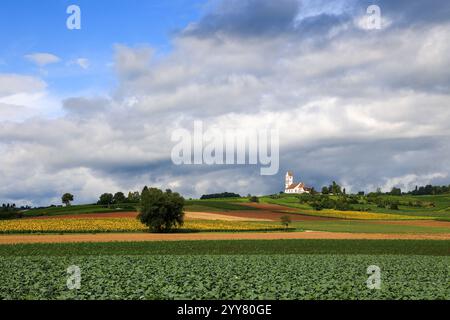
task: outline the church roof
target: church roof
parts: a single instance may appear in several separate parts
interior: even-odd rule
[[[294,189],[298,187],[300,188],[304,188],[306,186],[302,183],[293,183],[295,184],[291,184],[287,189],[289,190],[290,189]]]

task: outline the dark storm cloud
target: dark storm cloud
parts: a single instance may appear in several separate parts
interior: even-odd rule
[[[360,190],[371,191],[378,187],[382,187],[387,191],[391,186],[403,184],[403,188],[412,188],[415,184],[428,183],[441,183],[448,184],[448,173],[450,165],[446,159],[450,158],[450,151],[448,147],[450,140],[449,136],[432,136],[434,137],[375,139],[364,140],[352,139],[331,139],[309,147],[300,147],[284,156],[283,162],[286,169],[300,166],[304,171],[300,173],[305,181],[317,188],[327,185],[334,180],[351,187],[353,193]],[[404,177],[412,175],[409,186]],[[437,155],[431,159],[432,153]],[[301,158],[301,165],[297,162]]]
[[[184,33],[186,35],[193,35],[202,37],[206,37],[219,32],[229,34],[241,35],[246,36],[274,34],[293,30],[294,26],[294,21],[299,11],[300,6],[297,0],[229,0],[220,2],[213,12],[211,12],[205,16],[197,23],[191,25]]]
[[[299,21],[294,30],[295,34],[303,38],[307,37],[319,37],[323,36],[327,37],[329,35],[329,31],[336,27],[341,26],[351,21],[353,18],[349,15],[343,13],[338,15],[330,14],[323,14],[307,17]],[[314,40],[319,40],[318,38]]]
[[[366,0],[358,2],[357,6],[364,12],[369,5],[378,5],[381,9],[383,14],[388,16],[393,20],[393,24],[397,26],[410,26],[420,24],[438,24],[444,22],[450,21],[450,1],[442,0]]]
[[[198,22],[190,25],[181,35],[189,36],[208,37],[215,34],[224,34],[236,36],[266,36],[279,35],[285,33],[303,36],[311,36],[326,35],[332,28],[352,21],[356,15],[365,15],[367,9],[371,4],[380,6],[382,15],[388,18],[392,25],[398,27],[406,27],[421,24],[437,24],[450,21],[450,2],[439,0],[418,0],[414,1],[408,0],[379,0],[347,1],[347,5],[342,5],[341,10],[326,12],[318,12],[303,16],[315,2],[295,0],[220,0],[216,6]],[[332,5],[343,1],[326,1],[322,5]],[[355,26],[347,25],[347,33]]]

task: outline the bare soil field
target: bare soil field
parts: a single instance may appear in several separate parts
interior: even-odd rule
[[[285,215],[289,216],[292,221],[317,221],[326,220],[328,221],[336,219],[329,218],[310,216],[295,214],[287,214],[266,210],[246,210],[242,211],[211,212],[187,212],[185,216],[187,220],[211,220],[234,221],[275,221],[279,222],[281,217]],[[93,218],[91,219],[112,218],[136,218],[138,214],[137,212],[118,212],[116,213],[106,213],[84,214],[49,216],[36,217],[24,218],[27,219],[36,219],[40,220],[55,219],[86,219]]]
[[[236,203],[243,206],[245,206],[250,207],[262,210],[273,211],[286,211],[295,212],[296,210],[291,208],[275,204],[257,203]]]
[[[212,213],[206,212],[187,212],[185,215],[186,220],[210,220],[233,221],[273,221],[273,220],[260,216],[239,214],[235,215],[231,215],[227,212]],[[114,218],[137,218],[138,214],[137,212],[119,212],[115,213],[106,213],[84,214],[64,215],[35,217],[23,218],[29,220],[54,220],[77,219],[91,219]]]
[[[262,219],[268,221],[275,221],[279,222],[282,216],[288,216],[293,221],[327,221],[336,220],[338,219],[331,218],[312,216],[296,214],[284,213],[276,212],[268,210],[253,211],[249,211],[230,211],[222,213],[218,213],[224,215],[243,218],[248,219]]]
[[[273,221],[271,220],[260,216],[254,217],[252,217],[248,215],[247,216],[233,215],[229,214],[229,212],[223,213],[218,213],[198,212],[187,212],[185,215],[185,219],[188,220],[209,220],[232,221]]]
[[[432,234],[428,235],[410,234],[373,234],[351,233],[343,233],[321,232],[312,231],[310,232],[285,232],[263,233],[203,233],[181,234],[154,234],[146,233],[124,234],[79,234],[57,235],[4,235],[0,236],[0,244],[48,243],[70,243],[93,242],[134,242],[157,241],[184,241],[207,240],[268,240],[291,239],[336,239],[363,240],[363,239],[374,240],[450,240],[450,234]]]

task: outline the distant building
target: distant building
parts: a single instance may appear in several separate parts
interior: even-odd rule
[[[304,183],[300,182],[296,183],[295,181],[294,183],[294,177],[293,172],[289,171],[286,173],[285,184],[285,193],[290,194],[300,194],[309,193],[311,192],[311,188],[306,187]]]

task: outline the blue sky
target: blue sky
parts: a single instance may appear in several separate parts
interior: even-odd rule
[[[142,1],[138,0],[84,0],[79,1],[47,0],[38,1],[30,0],[6,0],[1,2],[0,19],[0,72],[35,74],[44,77],[51,90],[61,95],[71,95],[78,91],[94,92],[110,89],[114,81],[111,65],[114,44],[134,45],[142,44],[150,45],[161,54],[167,53],[171,47],[171,36],[186,26],[189,22],[197,20],[204,10],[205,0]],[[46,66],[45,73],[24,57],[29,54],[39,52],[51,53],[61,58],[62,62]],[[66,12],[67,7],[73,4],[80,6],[82,15],[82,30],[67,30],[65,21],[69,16]],[[89,59],[90,69],[82,70],[69,62],[80,57]]]

